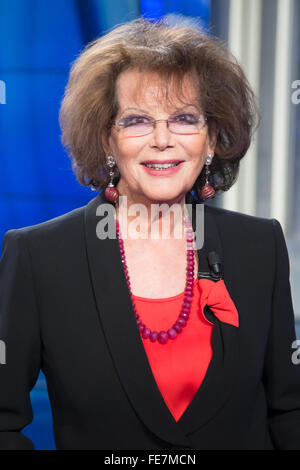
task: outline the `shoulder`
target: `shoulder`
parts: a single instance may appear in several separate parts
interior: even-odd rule
[[[233,247],[236,249],[240,248],[244,249],[248,249],[253,253],[260,254],[269,253],[272,257],[277,250],[286,252],[286,245],[283,230],[280,222],[276,219],[256,216],[213,206],[205,205],[205,211],[212,216],[216,223],[220,237],[225,248]]]
[[[205,209],[215,220],[220,238],[224,256],[226,257],[227,263],[237,264],[239,268],[242,262],[248,267],[254,266],[253,279],[256,274],[257,276],[258,268],[261,275],[265,276],[264,279],[269,275],[270,271],[276,271],[276,275],[285,279],[289,279],[290,266],[289,255],[284,233],[281,223],[276,218],[267,218],[249,215],[244,213],[206,205]]]
[[[84,211],[86,206],[82,206],[64,214],[41,223],[16,229],[8,230],[5,234],[3,240],[3,251],[7,244],[15,244],[25,245],[29,244],[30,247],[38,249],[39,247],[44,249],[58,247],[69,244],[79,238],[83,238],[84,234]]]
[[[251,215],[244,213],[206,204],[205,207],[205,211],[206,211],[214,216],[217,222],[221,224],[226,222],[232,224],[236,227],[241,226],[241,227],[246,226],[249,228],[256,227],[271,226],[275,219]]]
[[[229,233],[240,235],[244,235],[250,232],[252,235],[258,233],[261,235],[273,236],[273,232],[282,227],[276,219],[251,215],[236,211],[226,209],[218,207],[205,205],[205,211],[213,216],[221,233],[225,235]]]

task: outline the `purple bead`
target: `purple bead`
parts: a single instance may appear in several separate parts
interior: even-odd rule
[[[186,320],[185,320],[182,318],[178,318],[177,323],[178,324],[182,327],[186,326]]]
[[[143,332],[145,328],[145,326],[142,322],[139,326],[140,333],[141,332]]]
[[[179,318],[184,318],[182,319],[187,320],[189,317],[189,313],[185,312],[181,312],[179,316]]]
[[[193,297],[189,295],[186,295],[185,298],[186,301],[188,301],[192,302]]]
[[[176,322],[173,326],[173,327],[177,333],[181,333],[182,329],[182,327]]]
[[[143,338],[145,338],[145,339],[150,337],[151,333],[151,330],[149,328],[145,328],[142,333]]]
[[[191,307],[191,302],[187,304],[185,303],[183,304],[182,309],[184,308],[186,310],[190,311]]]
[[[167,333],[168,333],[168,337],[171,339],[175,339],[177,335],[177,333],[175,329],[174,328],[170,328]]]
[[[161,331],[158,335],[158,341],[162,344],[166,344],[169,338],[167,333],[165,331]]]
[[[156,341],[158,337],[158,333],[157,331],[153,331],[150,336],[151,337],[149,337],[152,342],[155,342]]]

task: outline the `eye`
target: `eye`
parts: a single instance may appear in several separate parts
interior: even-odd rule
[[[121,120],[119,124],[124,128],[141,124],[147,124],[151,123],[151,120],[148,118],[144,116],[136,115],[132,115],[134,116],[129,116],[125,117]]]
[[[181,114],[174,116],[171,118],[169,119],[173,122],[185,124],[194,124],[198,122],[199,121],[199,117],[198,116],[193,114],[189,114],[185,113],[186,114]]]

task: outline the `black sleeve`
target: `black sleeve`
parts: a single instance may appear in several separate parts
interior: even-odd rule
[[[271,219],[275,241],[276,270],[274,281],[272,304],[272,316],[270,330],[265,359],[264,378],[268,402],[269,418],[269,429],[276,449],[300,449],[300,364],[293,360],[295,349],[295,323],[289,277],[289,257],[283,232],[280,223],[275,219]]]
[[[39,329],[38,313],[36,304],[29,252],[26,246],[25,234],[17,230],[10,230],[4,235],[2,257],[0,261],[0,338],[1,342],[0,373],[0,450],[17,449],[35,449],[32,441],[20,432],[26,426],[33,420],[33,414],[30,399],[30,392],[37,380],[41,365],[41,349]]]

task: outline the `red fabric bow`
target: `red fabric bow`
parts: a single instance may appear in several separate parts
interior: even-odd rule
[[[216,282],[206,279],[198,279],[198,283],[200,291],[200,312],[204,315],[204,310],[205,304],[213,311],[215,315],[219,320],[223,322],[228,323],[236,327],[239,327],[239,318],[237,309],[229,294],[225,284],[222,279]]]

